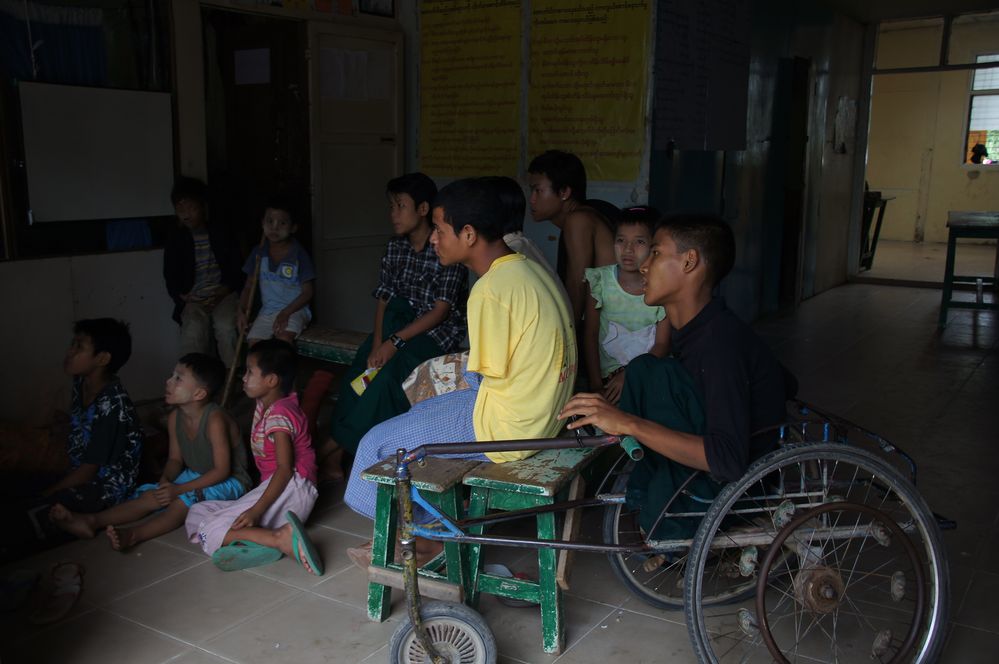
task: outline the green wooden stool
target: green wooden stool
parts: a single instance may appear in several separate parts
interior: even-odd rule
[[[557,450],[546,450],[524,460],[502,463],[484,463],[465,475],[464,484],[472,487],[468,518],[482,517],[490,510],[510,511],[552,504],[563,499],[571,483],[585,466],[595,459],[602,450],[595,448],[572,448]],[[539,580],[534,582],[482,573],[481,545],[469,545],[469,562],[472,578],[467,603],[476,606],[479,592],[539,603],[541,608],[543,649],[547,653],[560,654],[564,646],[564,620],[562,602],[562,590],[557,579],[557,552],[553,549],[538,549]],[[544,513],[536,515],[537,539],[557,539],[555,513]],[[469,528],[473,534],[481,534],[482,526]]]
[[[395,572],[394,576],[401,582],[402,565],[394,563],[398,514],[394,460],[383,460],[362,472],[362,479],[377,483],[376,511],[372,542],[371,570]],[[410,467],[413,484],[427,501],[449,517],[460,519],[464,511],[461,490],[461,481],[465,474],[480,465],[481,461],[458,459],[428,458],[423,466],[414,463]],[[429,579],[428,590],[433,582],[445,581],[455,585],[462,595],[467,595],[470,584],[469,566],[466,548],[454,542],[445,543],[443,553],[427,563],[420,570],[421,578]],[[388,618],[391,611],[391,585],[375,581],[375,575],[369,573],[368,600],[368,615],[370,619],[381,622]],[[378,580],[384,581],[390,576],[383,573],[377,575]],[[445,575],[438,573],[446,565]]]

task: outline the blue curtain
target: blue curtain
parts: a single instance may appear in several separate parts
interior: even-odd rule
[[[107,86],[109,82],[107,54],[103,28],[100,22],[100,10],[63,8],[29,4],[31,38],[37,46],[35,53],[37,76],[33,72],[27,22],[24,17],[24,4],[3,1],[0,5],[0,61],[9,75],[20,80],[79,85]]]

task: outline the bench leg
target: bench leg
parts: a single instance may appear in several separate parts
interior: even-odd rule
[[[556,580],[557,554],[555,549],[543,548],[538,551],[540,593],[542,622],[542,638],[544,652],[551,654],[561,654],[564,646],[564,618],[562,612],[562,591]],[[539,539],[557,539],[554,513],[537,515],[537,531]]]
[[[941,329],[947,326],[947,311],[951,301],[953,288],[955,263],[956,243],[956,236],[952,229],[949,234],[943,287],[941,304],[938,325]]]
[[[466,591],[466,604],[473,608],[477,608],[479,598],[478,577],[482,568],[481,559],[481,544],[472,544],[467,547],[468,577]],[[473,487],[471,492],[468,516],[472,518],[482,517],[486,514],[488,507],[488,489]],[[469,534],[480,535],[485,531],[483,526],[469,527]]]
[[[397,522],[397,508],[395,486],[379,484],[377,488],[376,511],[372,545],[372,567],[386,567],[394,558]],[[383,622],[389,617],[391,610],[391,587],[376,583],[368,583],[368,618],[374,621]]]
[[[452,541],[444,542],[447,577],[449,581],[462,587],[467,596],[470,589],[468,551],[469,547]],[[428,494],[427,499],[445,514],[454,519],[462,518],[463,508],[461,490],[461,485],[456,485],[441,494]]]

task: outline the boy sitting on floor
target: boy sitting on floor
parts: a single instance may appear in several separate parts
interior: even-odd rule
[[[723,297],[712,297],[713,290],[734,265],[735,245],[731,228],[722,219],[707,215],[678,215],[662,219],[653,238],[650,254],[639,269],[645,279],[644,300],[648,306],[664,306],[671,329],[671,357],[639,356],[627,365],[619,409],[598,393],[578,393],[566,404],[559,418],[581,417],[568,425],[571,430],[591,423],[609,434],[635,436],[649,451],[630,476],[627,494],[629,506],[640,511],[639,523],[648,534],[665,504],[688,476],[698,470],[707,471],[686,488],[700,497],[716,496],[722,484],[742,477],[751,462],[776,446],[775,436],[753,434],[785,420],[785,371],[764,342],[726,307]],[[657,538],[691,537],[696,524],[693,519],[663,519],[653,536]],[[682,496],[675,505],[676,512],[692,508]]]
[[[440,192],[434,202],[432,242],[443,265],[463,264],[480,277],[473,287],[468,300],[469,357],[465,377],[470,387],[434,397],[414,405],[412,409],[371,429],[360,442],[344,500],[354,511],[374,519],[376,486],[360,478],[362,472],[377,461],[393,455],[398,448],[410,449],[429,443],[545,438],[554,436],[561,427],[555,415],[568,398],[575,380],[577,353],[571,313],[554,279],[544,267],[513,251],[502,241],[506,212],[489,184],[472,178],[451,183]],[[471,455],[478,459],[502,462],[525,458],[533,452],[523,451]],[[351,548],[348,553],[353,561],[366,569],[371,551]]]
[[[236,500],[250,488],[251,482],[246,469],[246,456],[237,425],[227,413],[212,401],[225,379],[225,367],[221,361],[205,354],[192,353],[181,357],[165,385],[165,403],[176,408],[168,419],[169,455],[159,483],[141,485],[131,500],[97,513],[76,513],[57,503],[51,510],[51,519],[60,528],[80,538],[92,538],[98,530],[105,529],[113,549],[122,550],[167,533],[183,525],[190,506],[203,500]],[[120,528],[121,525],[137,521],[155,512],[161,513],[131,528]]]
[[[58,532],[49,521],[49,509],[59,502],[75,512],[89,513],[98,512],[126,500],[134,490],[141,454],[143,434],[131,400],[115,374],[130,358],[131,340],[127,324],[110,318],[78,320],[73,329],[74,336],[64,358],[63,368],[73,379],[70,419],[71,428],[67,446],[69,465],[65,472],[53,476],[27,475],[14,472],[3,472],[0,483],[8,499],[4,509],[14,511],[14,530],[10,535],[11,549],[5,547],[1,557],[6,557],[20,545],[23,552],[40,547],[42,539],[54,543],[61,540],[52,538]]]

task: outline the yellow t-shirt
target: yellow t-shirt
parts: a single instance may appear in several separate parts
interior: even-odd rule
[[[470,351],[467,368],[483,375],[472,416],[477,441],[547,438],[555,436],[563,425],[556,416],[571,395],[575,381],[577,365],[576,338],[571,314],[556,282],[545,268],[519,254],[511,254],[495,260],[489,269],[473,286],[467,304]],[[494,463],[528,458],[534,451],[488,453]]]

